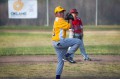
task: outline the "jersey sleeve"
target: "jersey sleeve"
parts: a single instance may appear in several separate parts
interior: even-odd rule
[[[70,23],[69,23],[63,19],[60,19],[60,21],[58,23],[59,28],[61,28],[65,30],[68,30],[70,27]]]
[[[79,18],[80,24],[83,26],[82,20]]]

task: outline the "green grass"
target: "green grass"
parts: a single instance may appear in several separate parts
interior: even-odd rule
[[[100,55],[120,55],[120,45],[116,46],[118,45],[100,45],[96,46],[86,46],[86,51],[89,53],[87,54]]]
[[[84,30],[89,31],[107,31],[105,30],[109,31],[111,30],[115,30],[119,31],[120,29],[120,25],[100,25],[96,26],[92,25],[86,25],[85,27],[84,25]]]
[[[55,53],[53,47],[49,46],[41,46],[37,47],[23,47],[9,48],[0,48],[0,52],[1,56],[10,56],[13,55],[11,56],[16,55],[54,55]]]
[[[38,27],[36,26],[28,28],[28,26],[24,27],[23,26],[21,27],[11,27],[5,26],[7,27],[0,27],[0,56],[17,55],[54,55],[55,53],[54,48],[52,46],[51,35],[51,31],[52,31],[50,27]],[[120,31],[119,26],[109,26],[111,27],[105,26],[94,27],[92,26],[87,26],[86,28],[85,26],[84,37],[84,42],[86,50],[88,54],[103,55],[120,55]],[[43,28],[44,30],[45,31],[40,30],[39,32],[38,29],[39,28]],[[79,50],[78,50],[76,54],[79,54]],[[34,29],[34,30],[31,29],[35,28]],[[17,28],[17,32],[16,30]],[[95,30],[92,30],[93,29]]]
[[[23,27],[23,26],[18,27],[12,26],[7,26],[3,27],[0,27],[0,56],[22,55],[55,55],[55,52],[53,46],[52,48],[51,33],[51,27],[38,27],[36,26],[32,27],[27,26]],[[109,26],[111,27],[105,26],[101,26],[97,27],[91,26],[92,27],[89,26],[85,27],[84,36],[84,41],[86,50],[88,54],[101,55],[120,55],[120,27],[118,26]],[[120,77],[120,66],[119,62],[113,61],[115,62],[105,62],[103,61],[102,63],[96,62],[79,62],[76,64],[70,65],[72,64],[66,63],[65,62],[64,69],[62,74],[62,78],[71,79],[115,79],[119,79]],[[0,67],[0,78],[4,79],[5,78],[18,79],[22,78],[45,79],[43,78],[53,79],[55,78],[56,64],[58,63],[48,62],[50,63],[26,64],[27,63],[22,64],[16,63],[18,64],[1,64]],[[78,54],[79,54],[79,50],[75,53]]]
[[[40,46],[38,47],[15,47],[11,48],[13,47],[9,48],[0,48],[0,55],[3,56],[9,56],[13,55],[11,56],[16,55],[55,55],[56,54],[52,46]],[[99,55],[120,55],[120,49],[119,48],[120,46],[113,46],[105,45],[107,46],[102,45],[104,46],[86,46],[86,50],[88,54]],[[79,49],[76,53],[76,54],[80,54],[79,51]]]
[[[79,63],[71,65],[72,64],[66,63],[65,64],[63,72],[62,77],[67,77],[71,79],[73,77],[78,77],[82,79],[89,79],[91,76],[92,78],[93,79],[100,79],[100,78],[102,79],[106,77],[109,78],[113,79],[117,77],[118,78],[120,78],[119,76],[120,74],[119,68],[120,70],[120,64],[114,63],[101,64],[99,63]],[[55,77],[55,73],[56,63],[43,63],[41,64],[17,64],[11,65],[13,64],[5,65],[1,65],[0,68],[0,78],[8,77],[11,78],[9,77],[18,78],[49,78],[54,79]],[[88,78],[84,78],[87,77],[88,77]]]
[[[0,26],[0,30],[37,30],[50,31],[52,30],[52,26]],[[85,30],[89,31],[87,30],[93,31],[97,31],[110,30],[120,30],[120,25],[100,25],[96,26],[92,25],[84,25],[84,30]]]
[[[0,26],[0,29],[3,30],[38,30],[47,31],[51,31],[52,30],[52,26]]]

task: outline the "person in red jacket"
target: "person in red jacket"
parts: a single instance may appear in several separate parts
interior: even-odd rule
[[[81,44],[79,48],[80,48],[80,51],[85,61],[86,60],[91,61],[91,60],[87,54],[84,47],[83,36],[83,26],[82,21],[78,16],[78,11],[75,9],[71,9],[70,12],[70,14],[72,14],[74,18],[74,19],[71,24],[72,24],[72,29],[71,27],[73,34],[72,33],[73,36],[71,37],[76,38],[77,38],[81,40],[83,44]],[[74,56],[75,55],[72,55],[72,59]]]

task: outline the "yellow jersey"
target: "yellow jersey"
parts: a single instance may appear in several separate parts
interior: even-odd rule
[[[66,22],[63,18],[56,17],[54,22],[53,31],[52,40],[55,41],[60,41],[62,39],[66,38],[66,32],[70,27],[70,23]]]

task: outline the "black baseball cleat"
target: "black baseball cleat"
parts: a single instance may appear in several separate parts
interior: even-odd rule
[[[68,57],[64,56],[64,59],[62,60],[67,61],[70,63],[76,63],[76,61],[74,61],[72,57]]]
[[[85,58],[84,61],[92,61],[92,59],[90,58]]]

